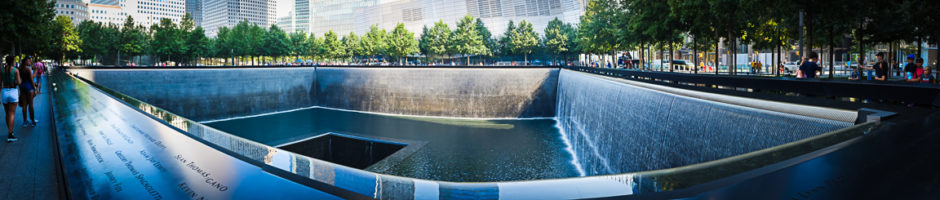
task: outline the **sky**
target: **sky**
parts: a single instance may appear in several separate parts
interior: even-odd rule
[[[280,17],[288,16],[288,14],[293,6],[294,0],[277,0],[277,5],[278,3],[277,10],[277,16]]]

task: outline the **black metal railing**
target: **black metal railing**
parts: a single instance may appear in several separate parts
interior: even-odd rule
[[[657,72],[620,69],[580,67],[563,67],[571,70],[650,83],[700,91],[796,103],[856,110],[865,107],[880,107],[880,105],[887,105],[896,107],[913,106],[920,108],[935,108],[940,107],[940,86],[923,83],[837,80],[823,79],[799,79],[783,77],[737,76]]]

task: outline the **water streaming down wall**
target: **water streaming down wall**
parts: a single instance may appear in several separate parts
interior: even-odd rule
[[[648,89],[583,73],[565,70],[559,73],[557,117],[564,136],[570,143],[587,175],[612,174],[670,168],[699,163],[742,154],[810,137],[853,125],[851,123],[786,114],[697,99]]]
[[[315,68],[243,68],[221,69],[143,69],[69,69],[73,73],[98,84],[196,121],[220,119],[280,111],[312,106],[315,99],[313,87],[316,81]]]
[[[558,69],[543,68],[539,69],[449,69],[421,68],[318,68],[317,73],[318,80],[317,95],[317,106],[381,113],[427,116],[480,118],[516,118],[549,117],[555,116],[555,95]]]
[[[136,98],[193,120],[206,121],[261,114],[315,106],[391,114],[473,118],[526,118],[555,116],[555,97],[558,69],[548,68],[507,69],[409,68],[322,67],[318,68],[243,68],[221,69],[69,69],[74,73],[101,85]]]
[[[189,118],[200,121],[259,114],[315,106],[393,114],[482,118],[557,117],[560,129],[586,175],[610,174],[669,168],[709,161],[775,146],[850,126],[851,123],[800,116],[738,106],[652,90],[579,72],[546,68],[536,69],[469,69],[328,67],[322,68],[181,69],[143,69],[123,70],[101,69],[70,69],[88,80]]]

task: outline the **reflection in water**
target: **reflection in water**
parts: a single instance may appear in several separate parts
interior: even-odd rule
[[[425,179],[451,181],[501,181],[542,179],[580,176],[571,161],[572,157],[567,151],[553,119],[518,120],[479,120],[378,115],[318,108],[312,108],[291,112],[208,123],[208,125],[233,134],[269,145],[278,145],[296,141],[329,132],[333,132],[380,139],[388,138],[406,141],[428,142],[416,152],[383,172],[388,174]]]

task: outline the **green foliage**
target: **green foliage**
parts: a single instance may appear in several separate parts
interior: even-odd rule
[[[184,34],[178,26],[169,19],[163,18],[158,25],[157,23],[151,27],[151,31],[153,31],[153,40],[151,44],[153,54],[161,58],[162,61],[165,57],[165,61],[174,61],[178,63],[182,62],[182,55],[188,51],[184,41]]]
[[[211,51],[210,38],[206,37],[204,29],[201,27],[197,27],[189,33],[187,37],[186,46],[188,46],[188,50],[187,55],[192,56],[198,56],[196,57],[206,56],[210,55]]]
[[[498,49],[499,48],[497,42],[495,38],[493,38],[492,34],[489,29],[485,26],[484,22],[479,18],[478,17],[475,24],[476,28],[479,32],[481,37],[482,37],[484,45],[485,46],[487,50],[485,51],[487,52],[482,55],[492,55],[494,49]]]
[[[543,40],[546,47],[549,52],[556,55],[564,54],[568,52],[571,44],[569,43],[568,34],[564,28],[565,24],[557,18],[553,19],[555,20],[550,21],[544,31],[545,35]]]
[[[306,33],[302,32],[293,32],[295,33],[291,33],[289,37],[290,41],[290,54],[295,57],[307,54],[309,51],[308,38]]]
[[[98,58],[104,58],[108,60],[112,59],[111,55],[115,55],[118,50],[118,44],[121,38],[113,36],[122,34],[120,29],[112,24],[106,26],[99,23],[88,21],[82,21],[76,29],[78,33],[80,40],[84,41],[79,46],[82,50],[80,55],[84,56],[86,58],[91,58],[95,60]]]
[[[276,25],[272,25],[266,33],[263,39],[264,44],[262,48],[265,56],[276,57],[281,57],[289,55],[291,52],[291,42],[286,32],[281,29]]]
[[[311,36],[307,41],[307,50],[308,50],[307,54],[313,57],[318,58],[325,58],[329,55],[327,54],[329,50],[325,44],[324,43],[324,39],[311,35]]]
[[[368,32],[361,38],[361,42],[360,46],[362,54],[372,56],[380,55],[384,55],[388,45],[387,42],[387,32],[383,29],[379,29],[377,25],[372,25],[369,32]]]
[[[143,26],[136,26],[134,19],[130,16],[128,16],[125,21],[123,26],[121,30],[121,34],[118,49],[123,55],[130,57],[139,55],[143,53],[147,45],[149,37],[145,32]]]
[[[469,55],[486,55],[489,51],[485,45],[482,37],[477,29],[477,27],[474,22],[474,18],[470,15],[466,15],[458,21],[457,27],[452,34],[451,43],[451,48],[453,49],[454,53],[468,55],[468,63],[469,61]]]
[[[513,48],[514,48],[511,42],[515,35],[516,26],[515,26],[513,21],[509,20],[508,26],[505,33],[500,38],[498,42],[499,46],[500,46],[499,50],[499,54],[502,55],[513,55]]]
[[[75,56],[79,52],[81,51],[80,46],[82,41],[74,29],[73,24],[71,19],[65,16],[58,16],[55,20],[55,25],[52,36],[53,36],[53,45],[50,46],[50,50],[49,52],[51,56],[56,56],[59,61],[63,61],[69,55]]]
[[[393,57],[400,58],[417,53],[418,53],[418,44],[414,37],[414,33],[410,32],[405,28],[404,23],[399,23],[392,31],[388,38],[388,54]]]
[[[620,31],[621,27],[613,26],[616,22],[619,6],[615,0],[595,0],[589,2],[585,13],[581,18],[581,24],[579,29],[580,33],[580,42],[581,50],[585,52],[598,54],[603,53],[608,53],[619,48],[618,35]],[[636,0],[639,2],[652,1],[650,0]],[[642,32],[647,32],[643,30],[633,29]],[[640,27],[638,24],[632,27]]]
[[[515,31],[515,37],[512,38],[511,43],[513,47],[513,52],[525,55],[527,56],[533,52],[539,45],[539,37],[537,33],[533,30],[532,24],[524,20],[518,24],[519,25]]]
[[[330,59],[333,59],[345,57],[345,48],[342,42],[339,40],[337,35],[331,30],[324,34],[323,44],[326,49],[325,56]]]
[[[434,25],[423,38],[427,37],[427,50],[426,54],[430,56],[436,56],[448,54],[452,52],[449,46],[451,39],[452,34],[450,29],[448,25],[442,21],[437,21]]]
[[[56,28],[54,21],[55,18],[54,1],[18,0],[5,0],[0,2],[0,55],[11,52],[15,49],[17,53],[30,54],[49,54],[42,52],[54,45],[52,33]]]
[[[361,40],[358,35],[357,36],[354,32],[350,32],[348,35],[343,37],[342,42],[345,47],[346,51],[346,56],[352,57],[356,57],[360,55],[363,50],[361,47]]]

